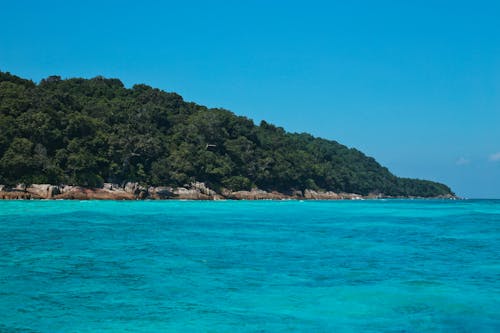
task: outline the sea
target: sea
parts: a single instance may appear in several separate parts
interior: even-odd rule
[[[0,332],[311,332],[500,332],[500,200],[380,200],[334,201],[41,201],[0,201]]]

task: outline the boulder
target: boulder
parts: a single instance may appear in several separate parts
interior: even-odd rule
[[[190,184],[191,189],[194,189],[198,191],[203,194],[210,196],[215,196],[217,193],[206,186],[206,184],[202,182],[194,182]]]
[[[123,188],[124,191],[126,192],[134,195],[141,199],[148,197],[148,188],[144,186],[140,185],[136,182],[127,182]]]
[[[87,193],[85,188],[79,186],[65,185],[61,185],[59,188],[59,194],[55,195],[54,198],[59,199],[72,199],[83,200],[88,199]]]
[[[223,193],[225,197],[230,199],[245,200],[277,200],[289,198],[290,197],[278,192],[268,192],[263,190],[257,189],[253,189],[250,191],[236,191],[234,192],[226,190]]]
[[[118,184],[112,183],[104,183],[103,185],[103,189],[111,191],[124,191],[124,188]]]
[[[55,186],[50,184],[30,184],[32,185],[28,187],[27,186],[26,191],[35,195],[41,198],[47,199],[52,198],[56,195],[60,194],[59,186]]]
[[[14,189],[20,191],[25,191],[27,186],[25,185],[27,184],[20,183],[19,185],[18,183]]]
[[[340,193],[340,195],[341,199],[354,200],[361,200],[362,198],[362,196],[358,194],[352,193]]]
[[[174,190],[174,194],[178,199],[197,200],[210,200],[214,198],[210,196],[202,193],[199,190],[195,189],[188,189],[184,187],[179,187]]]
[[[139,189],[139,184],[136,182],[127,182],[124,187],[125,192],[129,193],[134,194],[134,195],[139,194],[140,190]]]
[[[28,193],[28,192],[16,190],[11,190],[13,191],[0,191],[0,199],[14,200],[15,199],[32,199],[32,194]]]
[[[79,187],[80,186],[65,185],[61,185],[59,188],[60,194],[62,194],[70,192],[82,191],[83,188]]]
[[[304,198],[308,199],[319,200],[337,200],[342,198],[340,195],[334,192],[330,191],[318,191],[307,189],[304,192]]]
[[[173,188],[169,187],[159,186],[161,187],[149,187],[148,191],[151,197],[158,199],[165,199],[170,198],[174,196],[174,192]]]
[[[75,186],[61,186],[61,193],[55,196],[54,198],[61,199],[88,200],[132,200],[136,199],[136,196],[130,193],[125,192],[124,190],[120,188],[113,190],[102,188],[94,189],[86,188]]]

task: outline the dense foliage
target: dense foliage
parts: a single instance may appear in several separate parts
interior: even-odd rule
[[[75,184],[86,186],[100,186],[104,182],[135,181],[152,185],[166,185],[181,186],[195,180],[205,182],[215,189],[226,188],[237,190],[255,188],[284,191],[310,189],[318,189],[366,194],[376,192],[392,195],[436,196],[451,193],[446,185],[428,181],[398,178],[371,158],[354,149],[350,149],[336,142],[314,137],[308,134],[287,133],[283,129],[263,121],[257,127],[251,120],[222,109],[211,109],[185,101],[176,93],[169,93],[141,84],[135,85],[130,89],[125,88],[120,80],[98,77],[91,79],[76,78],[64,80],[56,76],[49,77],[38,84],[0,71],[0,184],[29,183]]]

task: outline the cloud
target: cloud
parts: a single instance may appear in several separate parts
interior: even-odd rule
[[[492,161],[497,162],[495,161],[500,161],[500,152],[495,152],[497,153],[494,153],[489,156],[489,160]]]
[[[470,160],[464,157],[461,157],[457,159],[456,164],[457,165],[466,165],[470,163]]]

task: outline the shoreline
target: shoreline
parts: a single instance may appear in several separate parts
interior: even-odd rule
[[[120,200],[203,200],[207,201],[222,200],[355,200],[378,199],[460,199],[452,195],[429,197],[389,196],[379,193],[364,195],[353,193],[338,193],[330,191],[319,191],[307,189],[303,191],[297,190],[292,190],[288,192],[268,191],[253,189],[249,191],[233,191],[224,189],[219,193],[207,187],[204,183],[194,182],[183,187],[154,186],[144,186],[137,183],[127,182],[122,185],[106,183],[100,188],[88,188],[79,186],[42,184],[19,184],[14,187],[0,185],[0,200]]]

